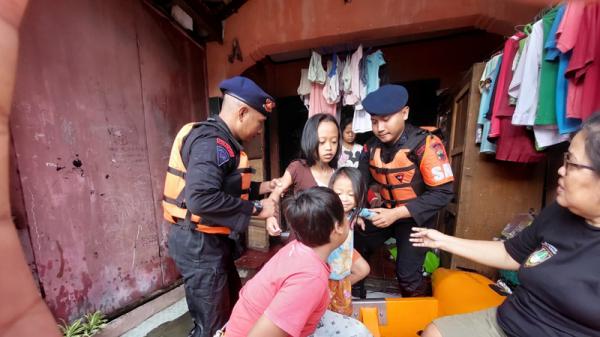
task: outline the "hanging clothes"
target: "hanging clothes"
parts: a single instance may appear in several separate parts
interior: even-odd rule
[[[309,65],[308,78],[310,82],[315,82],[319,84],[325,84],[327,74],[324,68],[323,70],[321,55],[314,51],[313,50]]]
[[[541,150],[549,146],[555,145],[567,141],[569,141],[570,137],[568,134],[564,135],[559,135],[556,125],[537,125],[533,127],[535,139],[536,146]]]
[[[341,78],[342,85],[341,86],[344,95],[349,95],[351,92],[351,82],[352,78],[351,67],[351,56],[347,55],[343,68]]]
[[[330,114],[336,117],[336,104],[329,104],[325,99],[323,94],[324,86],[323,84],[316,83],[312,83],[309,106],[309,111],[308,116],[309,118],[314,115],[320,113],[325,113]]]
[[[499,119],[500,136],[496,142],[497,147],[496,158],[498,160],[522,163],[533,163],[541,161],[545,156],[545,154],[536,150],[534,146],[534,138],[532,132],[524,126],[519,126],[513,125],[510,117],[503,117]]]
[[[363,109],[360,110],[355,108],[352,124],[352,128],[353,132],[358,133],[362,133],[372,131],[372,127],[371,118],[369,114]]]
[[[512,119],[512,123],[516,125],[534,125],[538,104],[540,64],[542,55],[543,41],[543,23],[541,19],[533,25],[531,34],[529,36],[527,42],[521,55],[511,82],[509,86],[509,95],[513,97],[517,101],[514,113]]]
[[[355,105],[360,102],[360,88],[361,84],[360,75],[360,62],[363,55],[362,46],[361,44],[353,54],[352,53],[350,64],[350,78],[351,78],[349,91],[345,93],[344,100],[344,105]]]
[[[327,77],[325,85],[323,92],[323,96],[328,104],[337,104],[340,100],[339,74],[339,70],[337,57],[338,56],[334,55],[331,61],[328,61],[327,66]]]
[[[503,118],[512,117],[515,107],[509,104],[508,88],[513,76],[512,68],[514,59],[519,48],[519,41],[526,37],[525,33],[519,32],[511,37],[504,43],[503,56],[497,81],[496,87],[496,95],[495,95],[492,107],[492,115],[489,136],[488,134],[488,139],[494,139],[500,137],[501,128],[500,127],[500,119]]]
[[[311,90],[311,84],[308,78],[308,68],[303,68],[305,69],[301,69],[301,72],[300,83],[298,87],[297,92],[299,96],[309,95]]]
[[[312,88],[312,84],[311,83],[308,79],[308,68],[303,68],[305,69],[301,69],[301,74],[300,83],[298,87],[297,92],[304,105],[308,108],[309,108],[310,100],[310,93]]]
[[[572,104],[572,113],[567,116],[577,118],[584,121],[596,111],[600,109],[600,101],[599,97],[600,89],[600,3],[587,3],[583,13],[580,30],[566,74],[567,77],[573,86],[569,87],[567,109],[569,106],[569,100]]]
[[[538,100],[538,105],[535,122],[535,125],[556,125],[557,120],[556,113],[556,102],[555,98],[556,92],[556,83],[558,71],[558,63],[551,60],[546,60],[547,51],[545,47],[547,39],[555,40],[555,36],[550,34],[551,29],[561,6],[554,8],[542,17],[544,42],[542,49],[542,57],[540,69],[539,91]]]
[[[381,50],[377,50],[377,51],[367,56],[366,60],[367,78],[367,94],[368,94],[378,89],[380,85],[379,70],[380,66],[384,65],[386,63]]]
[[[516,125],[534,125],[537,111],[539,92],[540,65],[542,57],[542,49],[544,41],[544,31],[542,19],[534,24],[518,64],[508,90],[508,94],[517,100],[517,104],[513,116],[512,122]]]
[[[495,153],[496,145],[488,141],[488,136],[490,128],[490,120],[486,118],[486,116],[490,108],[490,103],[491,103],[502,58],[502,54],[498,54],[491,58],[486,64],[484,71],[480,80],[480,84],[479,88],[481,96],[478,119],[478,132],[475,141],[480,143],[480,153]]]
[[[564,49],[568,42],[566,39],[570,36],[563,34],[564,27],[563,25],[567,17],[568,8],[573,4],[572,2],[565,5],[560,6],[555,20],[547,38],[545,46],[546,52],[545,60],[558,62],[558,68],[556,82],[555,102],[556,106],[556,122],[559,134],[566,134],[577,131],[580,128],[581,120],[572,118],[567,118],[566,111],[566,101],[568,89],[567,81],[565,74],[571,55],[572,45],[562,53],[559,47],[560,43]],[[575,26],[579,27],[578,21]],[[577,3],[579,6],[581,3]],[[560,28],[562,25],[562,31]]]

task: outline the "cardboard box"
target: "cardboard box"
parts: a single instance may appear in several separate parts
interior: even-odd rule
[[[247,248],[265,252],[269,251],[269,237],[268,233],[266,229],[266,221],[262,219],[259,219],[252,217],[248,228],[247,239]]]

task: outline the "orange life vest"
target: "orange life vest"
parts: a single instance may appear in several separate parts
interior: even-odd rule
[[[193,129],[202,125],[214,125],[206,122],[189,123],[182,127],[176,136],[171,151],[165,182],[164,192],[162,204],[164,218],[168,221],[175,224],[179,219],[184,219],[189,216],[192,223],[196,224],[196,230],[210,234],[228,234],[232,231],[227,227],[217,225],[213,226],[201,223],[202,219],[199,215],[188,213],[184,197],[184,189],[186,184],[185,177],[187,171],[181,155],[181,150],[187,136]],[[245,152],[241,150],[237,171],[241,176],[241,199],[248,200],[249,196],[252,174],[253,171],[249,164],[248,158]]]
[[[381,143],[370,150],[369,170],[373,178],[381,187],[380,192],[385,207],[389,208],[400,207],[413,200],[425,191],[425,185],[436,186],[453,180],[451,169],[447,176],[440,178],[438,171],[443,174],[450,169],[444,152],[438,155],[444,158],[437,158],[438,154],[428,149],[439,147],[440,140],[431,133],[435,130],[428,127],[424,127],[411,134],[403,148],[399,149],[389,163],[384,163],[381,156]],[[423,157],[418,168],[416,150],[420,148],[425,140]],[[443,167],[447,171],[440,171]]]

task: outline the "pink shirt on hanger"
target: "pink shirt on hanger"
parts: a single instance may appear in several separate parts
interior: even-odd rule
[[[585,2],[581,1],[571,1],[566,4],[565,12],[557,30],[556,35],[557,42],[556,44],[558,49],[564,54],[573,48],[577,40],[580,24],[585,6]]]
[[[319,113],[323,113],[332,114],[334,117],[336,114],[336,104],[328,104],[323,94],[324,85],[315,82],[311,84],[311,89],[309,105],[309,112],[308,116],[309,118],[314,115]]]

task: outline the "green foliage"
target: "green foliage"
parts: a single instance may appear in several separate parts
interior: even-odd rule
[[[69,324],[64,321],[58,326],[62,332],[64,337],[90,337],[94,335],[106,326],[107,320],[102,312],[96,311],[97,312],[85,314],[83,318],[78,319]]]

